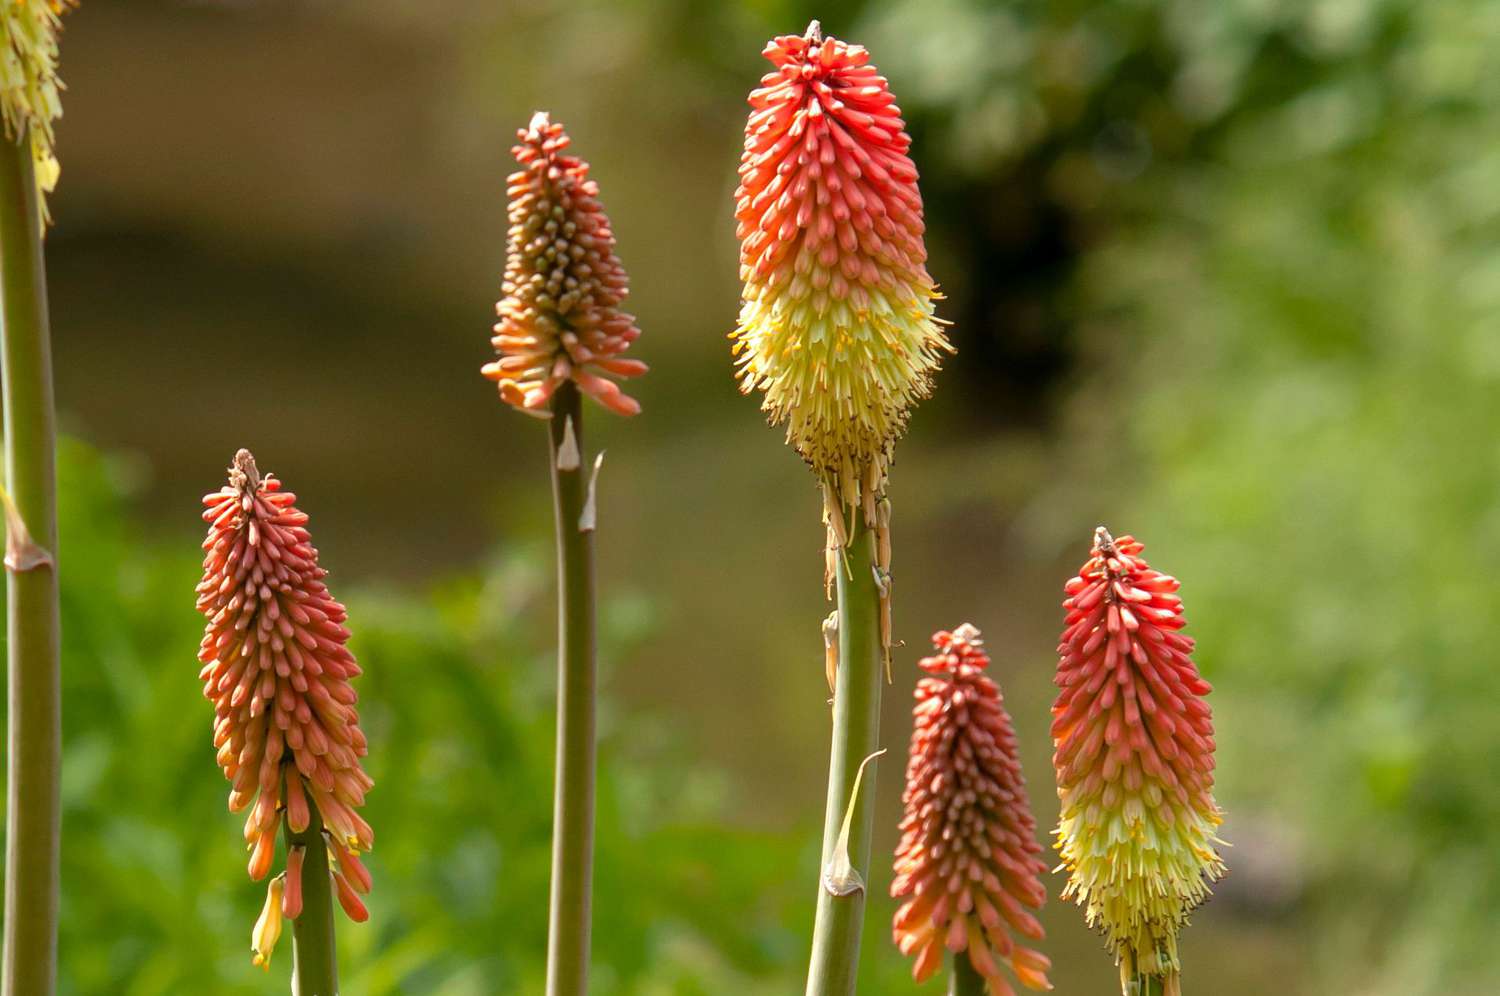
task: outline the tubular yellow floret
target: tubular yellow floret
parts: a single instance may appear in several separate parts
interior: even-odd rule
[[[0,103],[7,139],[18,142],[23,135],[30,141],[44,224],[49,220],[44,196],[55,188],[60,170],[54,151],[53,122],[62,116],[60,93],[64,86],[57,75],[60,16],[65,9],[76,5],[75,0],[1,0],[0,29],[4,33],[3,50],[0,54]]]

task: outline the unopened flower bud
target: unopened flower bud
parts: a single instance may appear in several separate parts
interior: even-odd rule
[[[335,872],[333,876],[339,901],[347,916],[355,922],[365,922],[369,915],[366,907],[351,885],[341,873]]]
[[[301,915],[303,890],[302,874],[306,848],[301,845],[295,845],[289,849],[285,877],[285,888],[282,909],[286,918],[295,919]]]

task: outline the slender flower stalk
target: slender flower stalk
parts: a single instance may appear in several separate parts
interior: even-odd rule
[[[1222,816],[1212,794],[1215,746],[1211,710],[1204,698],[1211,690],[1192,662],[1193,641],[1179,631],[1185,626],[1177,580],[1152,569],[1141,555],[1142,544],[1128,535],[1117,540],[1100,526],[1089,561],[1066,586],[1065,617],[1056,682],[1061,690],[1053,708],[1054,759],[1061,809],[1056,845],[1070,877],[1063,894],[1084,908],[1087,922],[1102,931],[1120,969],[1125,996],[1181,995],[1177,939],[1190,914],[1209,894],[1209,884],[1226,870],[1214,846]]]
[[[249,811],[244,829],[251,880],[266,880],[276,860],[278,835],[287,837],[285,870],[269,879],[266,905],[252,932],[252,962],[267,970],[285,918],[293,919],[293,996],[336,996],[338,990],[331,896],[336,892],[348,917],[360,923],[369,917],[359,896],[370,892],[371,879],[359,856],[373,845],[373,831],[357,811],[373,783],[359,762],[367,753],[351,680],[362,672],[347,646],[346,609],[329,593],[303,514],[275,476],[260,474],[252,454],[242,449],[235,455],[226,486],[205,497],[204,577],[197,590],[197,609],[208,619],[199,654],[205,696],[215,705],[214,741],[220,766],[231,783],[230,811]]]
[[[853,796],[856,773],[877,748],[881,661],[888,666],[891,636],[890,507],[885,488],[893,449],[916,402],[928,395],[941,353],[951,350],[932,311],[939,294],[925,267],[922,204],[904,123],[887,84],[863,47],[826,37],[814,21],[805,34],[776,37],[763,52],[774,68],[751,94],[736,204],[743,292],[739,322],[731,336],[742,392],[763,392],[762,408],[820,480],[826,529],[825,585],[838,591],[838,659],[834,674],[834,710],[821,882],[807,992],[847,994],[854,990],[874,806]],[[846,854],[839,853],[839,834],[846,812],[855,816]],[[847,857],[854,878],[828,872]]]
[[[558,714],[547,981],[549,996],[571,996],[588,992],[596,767],[596,637],[593,535],[595,527],[594,477],[585,478],[581,397],[587,395],[618,415],[636,415],[641,407],[604,374],[629,378],[646,372],[644,362],[621,355],[639,335],[634,318],[620,308],[629,291],[626,272],[614,253],[614,236],[586,162],[567,153],[569,137],[545,112],[536,112],[512,152],[522,168],[508,178],[509,209],[508,256],[493,345],[499,355],[481,371],[497,384],[501,399],[524,413],[549,420],[549,463],[554,503],[559,596]]]
[[[1051,965],[1045,955],[1016,943],[1013,934],[1040,941],[1044,931],[1031,911],[1041,909],[1047,896],[1040,877],[1046,870],[1018,756],[1016,738],[999,688],[985,672],[990,663],[977,628],[968,624],[933,635],[935,654],[918,662],[927,675],[918,681],[904,795],[904,812],[890,895],[905,900],[893,919],[893,935],[901,952],[914,958],[913,977],[921,983],[940,969],[945,951],[952,954],[951,992],[1015,996],[1002,966],[1028,989],[1051,989],[1045,973]]]
[[[5,912],[0,992],[7,996],[48,996],[56,990],[58,895],[59,891],[61,722],[60,631],[56,546],[55,417],[43,237],[47,217],[44,196],[56,183],[57,167],[52,149],[54,120],[61,115],[57,34],[64,3],[10,0],[0,11],[0,109],[6,140],[0,154],[0,366],[3,370],[7,539],[5,565],[10,574],[7,590],[8,693]]]

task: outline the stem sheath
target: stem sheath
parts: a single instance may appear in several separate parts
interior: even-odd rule
[[[807,990],[808,996],[851,996],[855,991],[866,896],[864,887],[837,897],[824,886],[823,873],[833,856],[860,764],[878,749],[882,662],[879,626],[879,597],[874,573],[875,553],[874,536],[857,513],[846,557],[848,568],[837,571],[839,654],[834,693],[832,741],[817,908]],[[868,874],[874,818],[875,772],[873,761],[858,799],[853,800],[855,813],[848,841],[850,863],[864,880]]]
[[[581,396],[573,382],[566,382],[554,394],[550,427],[550,450],[557,549],[559,624],[556,774],[547,978],[547,996],[582,996],[587,992],[590,946],[596,762],[595,729],[596,690],[593,531],[580,529],[587,487],[582,456]]]
[[[3,975],[0,984],[4,996],[49,996],[56,991],[57,926],[59,879],[61,714],[59,602],[54,559],[8,573],[8,775]],[[48,311],[40,216],[29,135],[21,127],[16,142],[0,139],[0,326],[3,336],[3,398],[6,480],[14,502],[35,543],[55,559],[57,542],[54,408]]]
[[[288,848],[301,844],[305,849],[302,870],[302,886],[303,906],[301,914],[293,920],[293,965],[292,996],[338,996],[336,939],[333,908],[334,900],[327,848],[323,835],[322,819],[315,803],[309,798],[310,821],[303,833],[293,833],[288,826],[286,834]],[[299,777],[293,769],[287,777]]]

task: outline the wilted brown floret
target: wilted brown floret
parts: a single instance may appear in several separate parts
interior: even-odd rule
[[[894,915],[893,936],[902,953],[914,958],[913,976],[920,983],[940,968],[944,950],[966,955],[995,996],[1014,994],[999,967],[1004,963],[1025,987],[1050,990],[1046,974],[1051,962],[1041,953],[1014,943],[1012,932],[1040,941],[1044,930],[1029,910],[1041,909],[1047,895],[1038,875],[1045,872],[1009,717],[997,685],[983,671],[989,664],[978,629],[967,624],[932,636],[937,654],[918,663],[929,674],[918,681],[905,790],[901,840],[896,853],[891,896],[907,900]]]

